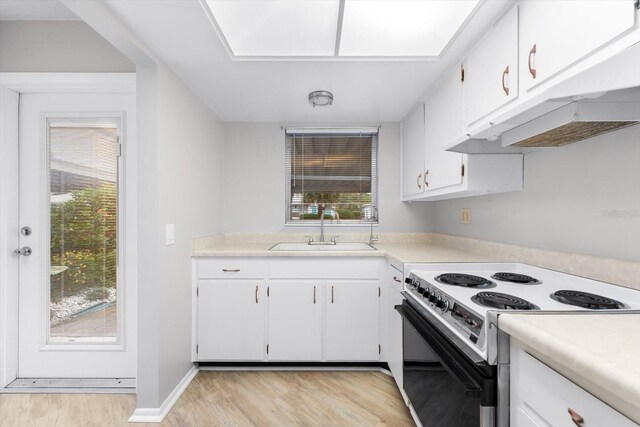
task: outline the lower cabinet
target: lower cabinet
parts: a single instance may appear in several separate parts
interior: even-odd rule
[[[401,293],[403,289],[403,273],[390,264],[387,267],[385,279],[385,283],[387,290],[386,312],[387,322],[386,350],[387,361],[390,370],[400,390],[403,390],[403,321],[401,315],[395,310],[395,306],[401,305],[404,299]]]
[[[326,306],[325,359],[329,361],[379,361],[380,355],[379,313],[380,289],[378,281],[327,281],[325,289],[325,302]]]
[[[268,361],[320,361],[322,356],[322,286],[318,281],[285,280],[270,282],[268,300],[269,304],[268,325]]]
[[[222,258],[199,258],[194,261],[193,301],[194,305],[192,353],[195,361],[334,362],[376,362],[384,359],[381,355],[381,318],[380,268],[383,264],[382,259],[364,258],[324,259],[320,258],[290,259],[226,259]],[[235,276],[225,276],[230,270]]]
[[[266,286],[264,282],[253,280],[204,280],[198,282],[197,289],[197,355],[199,360],[232,360],[259,361],[264,360],[266,340]]]
[[[608,405],[529,354],[515,340],[511,340],[510,397],[510,425],[521,427],[574,426],[576,425],[595,426],[638,427],[635,423]]]

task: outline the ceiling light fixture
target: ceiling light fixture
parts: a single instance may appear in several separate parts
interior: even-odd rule
[[[317,106],[323,106],[332,105],[333,101],[333,94],[328,91],[318,90],[320,91],[314,91],[310,93],[308,97],[309,103],[313,105],[314,109]]]

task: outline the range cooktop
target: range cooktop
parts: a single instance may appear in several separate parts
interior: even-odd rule
[[[487,360],[487,349],[496,343],[497,325],[487,325],[496,321],[498,313],[515,311],[528,312],[569,312],[573,311],[610,312],[623,312],[627,310],[640,310],[640,292],[635,290],[555,271],[517,263],[449,263],[445,264],[417,264],[408,266],[409,274],[406,279],[405,290],[409,299],[429,313],[431,317],[443,323]]]

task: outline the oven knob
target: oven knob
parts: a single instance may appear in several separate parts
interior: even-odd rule
[[[405,278],[405,283],[412,286],[414,285],[414,281],[413,278],[409,277]]]
[[[446,305],[448,307],[448,302],[446,302],[439,296],[437,298],[436,307],[444,310]],[[446,304],[445,306],[445,302]]]
[[[424,287],[419,287],[417,292],[423,296],[427,296],[428,294],[428,289]]]
[[[435,303],[437,300],[435,292],[431,291],[428,297],[428,299],[431,303]]]

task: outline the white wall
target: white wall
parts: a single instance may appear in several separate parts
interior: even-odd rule
[[[640,124],[559,148],[545,148],[525,155],[524,191],[437,202],[435,210],[437,232],[539,248],[550,249],[635,261],[640,261]],[[462,207],[472,208],[472,224],[460,225],[460,211]]]
[[[170,71],[164,65],[139,67],[139,97],[144,105],[139,113],[141,130],[139,148],[139,284],[138,397],[137,408],[158,408],[191,366],[191,238],[222,232],[222,172],[224,131],[222,122]],[[175,245],[166,246],[164,239],[165,224],[175,224]]]
[[[0,21],[0,72],[134,72],[136,66],[101,36],[85,23],[81,21]]]
[[[284,227],[285,213],[285,136],[280,124],[272,123],[225,123],[224,199],[224,232],[274,232],[287,231],[317,233],[317,226]],[[400,202],[400,132],[398,123],[383,123],[380,131],[378,161],[380,232],[430,231],[432,227],[431,205],[426,203],[416,203],[410,204]],[[337,227],[332,233],[365,231],[360,227]],[[341,124],[337,126],[357,126],[361,124]]]

